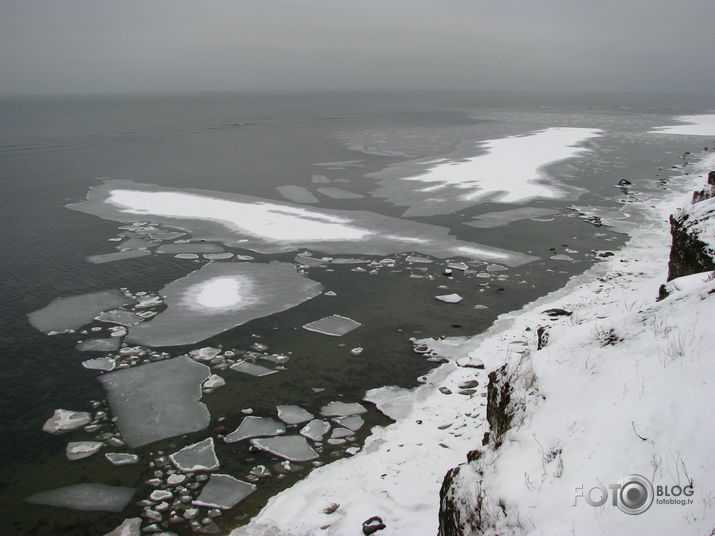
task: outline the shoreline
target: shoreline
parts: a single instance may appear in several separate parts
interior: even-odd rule
[[[500,317],[484,332],[473,337],[417,341],[451,360],[423,377],[424,384],[412,390],[383,388],[371,391],[368,399],[398,422],[383,428],[374,428],[360,453],[314,470],[307,478],[272,499],[249,524],[234,530],[232,536],[260,534],[291,535],[357,533],[365,520],[378,515],[387,527],[380,534],[437,534],[440,505],[438,499],[444,476],[449,470],[465,461],[465,455],[480,446],[487,430],[487,375],[508,363],[514,376],[525,386],[520,402],[524,420],[539,410],[539,403],[534,401],[541,379],[539,366],[529,362],[539,344],[537,330],[543,324],[550,324],[554,341],[562,331],[573,330],[578,314],[552,319],[542,313],[544,309],[568,306],[583,312],[597,309],[604,296],[609,296],[613,303],[602,307],[599,316],[607,317],[616,308],[623,309],[623,298],[629,294],[636,301],[655,303],[660,285],[666,281],[670,237],[666,216],[685,203],[684,194],[700,187],[704,181],[700,175],[683,175],[671,179],[669,192],[648,210],[653,216],[651,223],[632,233],[627,243],[613,256],[603,260],[569,281],[564,287]],[[457,478],[463,485],[454,487],[452,511],[467,524],[476,504],[483,503],[475,494],[478,471],[490,469],[504,452],[488,448],[478,455],[483,461],[472,460]],[[495,532],[516,531],[514,519],[521,520],[517,506],[515,515],[510,509],[502,522],[496,513],[492,521]],[[483,361],[485,370],[456,365],[456,360],[466,358]],[[715,166],[715,156],[707,154],[694,167]],[[517,471],[509,482],[524,482],[524,475]],[[329,514],[322,511],[336,504],[340,506]],[[498,486],[497,495],[509,493]],[[492,491],[488,482],[483,489]]]

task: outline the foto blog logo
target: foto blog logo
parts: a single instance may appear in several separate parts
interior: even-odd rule
[[[657,497],[656,504],[670,504],[685,505],[693,503],[692,497],[694,490],[692,482],[685,486],[653,485],[650,480],[641,475],[631,474],[625,476],[617,482],[606,486],[598,484],[587,490],[582,486],[575,488],[575,493],[573,506],[577,506],[579,499],[583,499],[588,504],[594,507],[601,507],[610,501],[611,505],[616,507],[626,514],[633,515],[641,514],[649,509]]]

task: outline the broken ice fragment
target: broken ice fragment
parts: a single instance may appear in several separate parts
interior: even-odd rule
[[[327,417],[338,417],[354,415],[366,413],[367,411],[365,407],[358,403],[347,403],[339,401],[334,401],[322,407],[320,411],[320,415]]]
[[[470,226],[478,228],[491,228],[508,225],[510,223],[525,219],[537,219],[534,221],[543,221],[538,219],[546,216],[555,215],[557,211],[550,209],[528,207],[520,208],[481,214],[475,217],[474,221],[464,222],[464,224]]]
[[[371,263],[369,260],[356,258],[336,258],[331,261],[332,264],[341,265],[367,264]]]
[[[102,322],[118,324],[124,326],[132,326],[140,323],[144,321],[144,319],[128,311],[117,309],[106,311],[99,314],[95,319]]]
[[[43,431],[56,435],[61,434],[78,429],[90,423],[91,419],[90,414],[86,412],[77,412],[61,409],[56,409],[52,417],[45,422],[42,428]]]
[[[126,296],[117,290],[103,291],[56,299],[45,307],[28,314],[29,321],[32,326],[46,334],[51,331],[60,332],[72,329],[78,329],[90,322],[101,312],[116,307],[135,303],[133,299]]]
[[[265,376],[276,373],[278,371],[259,365],[254,364],[246,361],[241,361],[231,366],[230,369],[235,371],[244,373],[250,375],[260,377]]]
[[[208,426],[210,419],[209,413],[205,405],[200,402],[202,392],[200,387],[210,374],[210,368],[185,356],[174,358],[112,372],[99,377],[107,393],[112,412],[119,418],[117,424],[123,437],[131,447],[138,447],[162,439],[201,430]]]
[[[448,263],[448,268],[453,269],[461,270],[462,271],[466,271],[469,267],[466,263],[462,262],[455,262],[451,263]]]
[[[245,263],[208,263],[186,276],[169,284],[160,291],[168,307],[149,322],[131,328],[128,337],[129,341],[150,346],[172,346],[195,343],[249,321],[289,309],[320,294],[322,285],[299,274],[293,264],[273,261],[267,264]]]
[[[352,416],[340,417],[333,419],[334,422],[340,426],[350,429],[354,432],[358,430],[363,426],[364,422],[363,418],[358,415],[350,415]]]
[[[301,462],[315,459],[319,456],[309,445],[304,436],[297,435],[285,436],[255,439],[251,439],[251,443],[258,448],[285,459],[296,462]]]
[[[391,385],[368,390],[363,398],[364,401],[374,404],[377,408],[381,412],[392,419],[399,420],[408,416],[413,406],[413,393],[410,389],[406,389],[398,386]]]
[[[428,264],[433,262],[433,260],[422,256],[410,255],[404,260],[407,262],[415,263]]]
[[[310,267],[317,267],[325,265],[327,261],[319,258],[316,258],[304,255],[296,255],[294,261],[299,264]]]
[[[301,326],[306,330],[322,334],[333,336],[341,336],[363,325],[349,318],[338,315],[333,315]]]
[[[280,405],[276,407],[278,415],[278,418],[287,424],[300,424],[309,421],[313,418],[313,414],[304,409],[299,406],[293,405]]]
[[[230,475],[222,474],[215,474],[210,477],[208,482],[203,488],[199,496],[191,503],[194,505],[225,510],[233,508],[237,504],[257,489],[255,485],[236,479]]]
[[[208,260],[225,260],[229,259],[233,257],[233,253],[227,253],[211,253],[203,254],[203,257]]]
[[[139,456],[134,454],[128,453],[106,453],[105,458],[113,465],[118,466],[134,464],[138,463],[139,459]]]
[[[324,435],[330,430],[331,426],[328,422],[318,419],[313,419],[299,431],[300,435],[317,442],[322,441]]]
[[[66,457],[72,461],[86,458],[92,455],[102,448],[103,444],[102,442],[92,441],[82,441],[78,442],[71,442],[66,445]]]
[[[461,302],[463,299],[459,294],[453,293],[454,294],[436,296],[435,298],[440,301],[447,303],[453,304]]]
[[[211,374],[203,384],[203,389],[216,389],[225,386],[226,384],[225,380],[220,376],[215,374]]]
[[[238,428],[233,432],[224,437],[224,441],[228,443],[232,443],[255,437],[268,436],[275,436],[285,433],[286,429],[284,424],[273,419],[261,417],[249,416],[244,418]]]
[[[103,357],[101,358],[91,359],[82,362],[82,366],[87,369],[93,370],[110,371],[114,370],[116,366],[116,362],[113,358]]]
[[[216,470],[219,466],[219,461],[216,456],[214,448],[214,442],[213,438],[208,438],[200,442],[185,447],[169,456],[170,459],[177,469],[183,472],[210,471]]]
[[[351,436],[355,433],[351,430],[346,428],[338,427],[339,428],[334,428],[331,434],[331,439],[343,439]]]
[[[190,351],[189,354],[192,358],[198,361],[210,361],[220,354],[222,350],[219,348],[206,347]]]
[[[99,484],[83,483],[68,486],[32,495],[26,499],[28,503],[62,507],[76,510],[93,511],[122,512],[134,495],[136,490],[132,488]]]
[[[121,342],[118,337],[109,337],[111,338],[95,339],[87,339],[77,344],[76,349],[80,351],[109,352],[114,352],[118,350]]]
[[[180,253],[173,256],[178,259],[189,260],[195,260],[199,258],[199,254],[189,253]]]
[[[137,517],[138,518],[132,518],[126,519],[118,526],[110,532],[105,534],[104,536],[140,536],[141,532],[141,525],[142,519]]]

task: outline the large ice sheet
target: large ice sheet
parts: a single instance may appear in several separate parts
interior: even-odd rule
[[[133,299],[126,296],[117,290],[106,290],[69,297],[58,298],[42,309],[29,313],[28,317],[31,325],[42,332],[47,333],[55,331],[59,332],[71,329],[79,329],[84,325],[93,321],[94,317],[104,311],[117,307],[133,303]]]
[[[217,263],[211,262],[183,278],[169,284],[160,291],[168,308],[149,321],[131,328],[127,339],[134,343],[151,346],[171,346],[195,343],[255,319],[286,310],[320,294],[322,286],[298,273],[294,265],[280,262],[272,262],[268,264],[246,263]]]
[[[183,472],[210,471],[217,470],[220,464],[214,449],[214,441],[211,437],[199,442],[185,447],[169,456],[170,459],[177,469]]]
[[[278,418],[287,424],[300,424],[311,420],[314,416],[302,407],[294,405],[280,405],[276,407],[278,415]]]
[[[132,488],[88,483],[81,483],[35,494],[26,499],[29,503],[68,508],[76,510],[93,511],[122,512],[134,495],[136,490]]]
[[[116,221],[149,221],[190,229],[194,238],[220,241],[228,245],[245,248],[264,253],[274,253],[307,249],[339,253],[354,253],[381,255],[407,251],[416,251],[436,257],[445,258],[460,255],[481,260],[496,260],[495,255],[511,266],[516,266],[536,259],[532,256],[488,246],[472,248],[473,244],[455,239],[446,228],[367,212],[312,208],[250,196],[192,189],[185,191],[124,181],[107,181],[91,188],[86,201],[68,205],[69,208]]]
[[[552,180],[545,171],[546,166],[582,155],[589,151],[583,146],[583,142],[601,135],[601,130],[585,128],[554,127],[525,135],[488,140],[474,144],[464,144],[458,151],[446,158],[424,162],[412,162],[394,165],[370,176],[380,181],[381,186],[373,195],[386,198],[395,204],[412,206],[403,215],[408,216],[422,216],[451,213],[486,199],[502,203],[523,203],[536,198],[561,198],[582,190]],[[482,153],[473,157],[475,150]]]
[[[223,248],[216,244],[212,243],[191,242],[187,243],[174,243],[162,245],[156,249],[156,253],[167,254],[205,253],[220,253],[224,252]]]
[[[135,250],[127,250],[104,254],[91,255],[86,258],[87,261],[94,264],[101,264],[135,258],[151,255],[151,252],[145,249],[139,249]]]
[[[276,188],[282,197],[288,200],[296,203],[311,204],[315,204],[320,201],[308,190],[302,186],[292,185],[284,185]]]
[[[201,386],[210,374],[210,368],[185,356],[174,358],[108,373],[98,378],[105,388],[113,414],[119,418],[117,424],[124,440],[132,447],[139,447],[162,439],[205,429],[209,424],[210,416],[206,406],[200,402],[202,392]]]

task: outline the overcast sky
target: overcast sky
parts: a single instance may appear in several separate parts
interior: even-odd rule
[[[715,92],[715,0],[173,0],[0,0],[0,94],[41,93],[286,89],[547,89]]]

